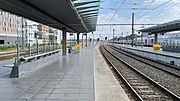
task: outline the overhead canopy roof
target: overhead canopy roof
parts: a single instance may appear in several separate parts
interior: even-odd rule
[[[64,27],[66,27],[67,31],[70,32],[79,32],[81,33],[95,31],[97,20],[98,13],[100,0],[88,0],[84,1],[80,0],[1,0],[0,3],[0,9],[6,10],[7,11],[21,16],[37,22],[42,23],[46,25],[51,26],[55,28],[61,29]]]
[[[139,30],[141,32],[146,32],[154,34],[156,33],[160,33],[172,31],[176,31],[180,30],[180,19],[178,20],[176,20],[166,23],[151,27]]]

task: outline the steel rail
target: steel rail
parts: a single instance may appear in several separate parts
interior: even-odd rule
[[[116,51],[129,57],[141,62],[146,64],[150,66],[158,69],[165,72],[169,73],[169,74],[179,78],[180,76],[180,75],[177,74],[169,71],[165,69],[163,69],[159,67],[149,63],[147,61],[143,61],[143,60],[137,58],[137,57],[145,59],[152,62],[155,62],[150,60],[152,59],[146,59],[148,58],[141,57],[137,55],[134,55],[138,57],[131,56],[135,54],[128,53],[130,52],[125,53],[126,51],[120,49],[114,46],[109,45],[111,46],[110,47]],[[163,65],[167,67],[168,68],[170,68],[166,66],[167,65],[161,64],[162,65]],[[174,69],[177,69],[175,68],[171,67]]]
[[[102,49],[103,47],[105,50],[104,46],[100,46],[100,50],[102,54],[107,61],[113,68],[118,75],[120,76],[123,81],[133,93],[136,97],[138,100],[139,101],[143,101],[142,97],[141,97],[131,85],[130,83],[129,85],[129,83],[125,78],[114,65],[109,59]]]
[[[114,57],[118,60],[122,62],[122,63],[128,67],[133,70],[140,75],[145,79],[152,83],[153,85],[158,87],[160,89],[164,91],[169,95],[176,101],[180,101],[180,97],[169,90],[155,81],[141,72],[126,62],[112,53],[104,47],[105,50]]]

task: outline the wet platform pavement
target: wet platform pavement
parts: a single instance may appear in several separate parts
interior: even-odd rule
[[[13,78],[0,78],[0,101],[105,101],[101,98],[97,96],[100,96],[102,97],[107,95],[102,95],[102,93],[96,93],[99,91],[96,91],[104,88],[93,83],[98,83],[97,80],[100,81],[98,85],[103,85],[100,83],[102,80],[106,80],[108,81],[106,85],[110,88],[111,84],[115,84],[116,85],[112,85],[114,89],[116,86],[120,87],[117,82],[118,81],[107,80],[109,79],[101,79],[103,76],[108,78],[109,77],[106,73],[112,71],[106,71],[105,76],[104,74],[99,77],[100,76],[94,76],[94,69],[96,66],[94,68],[94,52],[98,52],[96,51],[98,50],[94,51],[96,45],[91,45],[87,47],[85,47],[78,52],[75,51],[70,54],[67,54],[67,56],[61,56],[52,63],[44,67],[38,68],[30,72],[23,75],[19,78],[11,79]],[[114,96],[109,95],[110,99],[106,101],[127,101],[122,98],[117,93],[124,93],[122,89],[123,88],[118,88],[114,90],[109,91],[112,93],[116,91],[116,96]],[[111,79],[113,74],[112,73],[110,77]],[[96,81],[93,80],[96,77]],[[121,92],[117,92],[118,89]],[[113,100],[113,97],[117,98]],[[100,90],[104,92],[106,91],[102,90]],[[123,100],[118,100],[116,99],[121,99]],[[104,58],[100,58],[101,60]],[[100,51],[99,53],[96,54],[100,54]]]

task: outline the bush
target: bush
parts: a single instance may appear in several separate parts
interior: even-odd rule
[[[16,45],[1,45],[0,47],[0,51],[5,51],[12,50],[16,49]]]

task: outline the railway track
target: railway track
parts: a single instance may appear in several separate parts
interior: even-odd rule
[[[116,54],[116,56],[120,57],[125,61],[134,67],[148,76],[152,79],[154,80],[165,87],[166,88],[170,90],[172,92],[178,95],[179,97],[180,95],[180,78],[178,74],[179,73],[180,75],[180,73],[179,69],[175,68],[168,67],[162,66],[162,64],[160,64],[153,62],[153,63],[151,62],[147,59],[143,60],[142,58],[139,59],[138,57],[134,55],[134,58],[132,58],[133,56],[130,57],[128,53],[124,52],[124,54],[119,51],[121,50],[115,50],[108,45],[109,49],[115,54]],[[167,67],[167,71],[166,69]],[[173,70],[170,70],[171,69]]]
[[[151,66],[159,69],[170,74],[171,75],[173,75],[180,78],[180,69],[178,68],[174,68],[174,66],[168,65],[165,63],[163,64],[162,62],[160,65],[160,63],[150,59],[140,56],[134,54],[123,50],[122,49],[112,45],[110,45],[110,47],[120,53],[125,55],[129,57],[137,60]]]
[[[126,62],[122,59],[117,56],[117,54],[114,54],[109,48],[102,46],[100,48],[102,52],[102,53],[106,59],[117,72],[119,75],[130,89],[131,89],[131,93],[132,91],[136,99],[134,100],[143,101],[145,100],[150,101],[154,100],[163,101],[167,100],[172,101],[178,101],[180,100],[179,96],[178,96],[158,83],[149,77],[144,74],[140,71]]]

